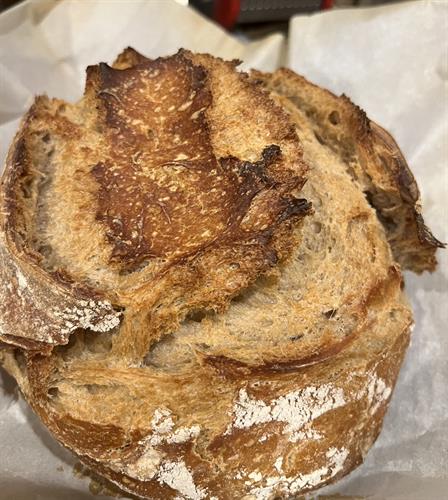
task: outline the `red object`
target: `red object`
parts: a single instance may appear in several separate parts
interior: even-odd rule
[[[321,7],[321,9],[329,9],[333,7],[334,1],[335,0],[322,0]]]
[[[236,22],[238,18],[240,11],[240,0],[216,0],[214,8],[214,17],[216,21],[224,27],[228,29],[232,28]]]

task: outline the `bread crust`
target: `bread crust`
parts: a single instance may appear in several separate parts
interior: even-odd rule
[[[387,131],[368,118],[365,112],[345,95],[338,96],[310,82],[305,78],[286,68],[281,68],[271,75],[253,71],[251,76],[279,96],[284,105],[287,100],[294,106],[300,106],[315,122],[315,132],[326,146],[345,156],[351,167],[350,172],[366,193],[371,204],[376,210],[379,218],[385,227],[394,256],[403,268],[419,273],[434,270],[437,262],[435,255],[438,248],[444,248],[445,244],[436,239],[423,221],[420,193],[414,177],[397,143]]]
[[[17,219],[21,209],[17,201],[18,179],[29,166],[30,161],[24,143],[24,136],[27,123],[33,119],[33,107],[22,121],[21,128],[15,138],[7,158],[0,191],[0,340],[8,344],[20,346],[26,349],[50,352],[53,345],[67,343],[70,334],[82,325],[97,331],[106,331],[114,328],[120,323],[120,310],[112,305],[100,292],[80,283],[75,282],[61,273],[47,273],[40,267],[40,256],[27,245],[24,240],[23,228],[18,226]]]
[[[408,312],[393,329],[380,331],[383,327],[375,318],[375,314],[385,320],[380,306],[373,311],[370,329],[337,355],[313,366],[299,368],[291,373],[270,373],[226,378],[206,366],[195,368],[194,396],[179,378],[171,375],[171,390],[188,401],[193,397],[206,402],[208,418],[219,422],[206,431],[207,447],[202,446],[200,437],[205,428],[195,431],[195,415],[182,417],[174,412],[170,403],[148,415],[148,428],[127,429],[108,424],[103,425],[74,418],[53,404],[50,388],[54,365],[50,357],[27,354],[26,371],[20,369],[11,351],[2,353],[4,365],[17,380],[26,399],[58,440],[78,455],[82,462],[123,489],[144,498],[175,498],[182,494],[185,498],[253,499],[288,498],[314,490],[345,475],[362,462],[365,455],[377,437],[409,339],[411,317]],[[159,427],[174,417],[178,423],[166,434],[158,434],[154,416],[168,410],[163,420],[159,420]],[[370,336],[380,345],[369,353],[356,354],[360,345],[369,341]],[[219,414],[215,411],[218,398],[225,399],[225,404],[220,403]],[[185,440],[176,441],[175,436],[184,436]],[[181,374],[184,381],[189,379],[188,374]]]
[[[126,69],[137,65],[143,63],[148,62],[151,60],[145,56],[144,56],[137,51],[131,47],[128,47],[122,51],[116,58],[112,65],[113,68],[118,69]]]
[[[242,74],[235,72],[235,64],[212,58],[195,59],[186,52],[151,61],[128,49],[121,61],[121,68],[134,61],[139,64],[119,70],[102,64],[88,68],[85,97],[76,106],[40,96],[23,121],[8,155],[1,188],[0,285],[0,337],[5,343],[49,351],[53,345],[66,344],[71,333],[81,327],[99,331],[114,330],[128,309],[130,317],[140,313],[143,322],[152,309],[152,332],[142,333],[141,348],[173,329],[194,308],[225,309],[234,295],[288,256],[295,241],[293,230],[312,207],[299,194],[307,172],[298,138],[284,111]],[[55,255],[74,252],[83,256],[82,233],[89,224],[86,239],[96,232],[97,243],[74,270],[64,266],[70,259],[50,265],[31,232],[41,198],[37,186],[29,194],[30,181],[50,175],[39,171],[38,162],[64,162],[69,156],[72,168],[54,177],[52,218],[58,218],[57,235],[47,244]],[[232,82],[234,93],[231,106],[216,99],[219,92],[210,82],[221,77]],[[108,283],[92,282],[89,270],[104,267],[111,271]],[[248,114],[244,127],[238,127],[227,110]],[[54,147],[42,161],[38,147],[50,140]],[[256,111],[246,113],[249,99],[257,102]],[[158,104],[147,97],[150,90],[161,97]],[[33,229],[51,235],[56,229]]]

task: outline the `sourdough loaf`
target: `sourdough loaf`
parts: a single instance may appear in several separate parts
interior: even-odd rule
[[[15,377],[26,399],[55,437],[92,469],[129,492],[152,499],[255,499],[288,498],[311,491],[339,478],[360,464],[379,432],[408,342],[412,315],[404,294],[400,265],[419,271],[435,268],[435,250],[440,244],[422,223],[415,182],[407,168],[401,176],[392,170],[406,164],[390,138],[345,98],[337,98],[288,71],[247,76],[235,70],[235,64],[183,51],[173,57],[151,61],[129,48],[117,59],[114,69],[102,66],[89,69],[86,96],[76,105],[40,98],[26,118],[11,150],[2,189],[2,291],[8,305],[0,309],[1,335],[7,347],[0,351],[1,364]],[[29,328],[25,315],[68,307],[72,315],[60,324],[57,313],[45,317],[50,329]],[[182,198],[151,203],[151,195],[175,175]],[[123,210],[129,201],[141,201],[146,210],[141,229],[137,212]],[[195,129],[183,116],[184,106],[204,120]],[[189,147],[178,150],[173,137],[177,130]],[[12,304],[24,318],[10,318]],[[206,134],[207,147],[193,141]],[[81,299],[89,312],[78,314]],[[152,243],[153,229],[163,238]],[[159,105],[164,120],[155,120]],[[406,179],[412,197],[399,179]],[[224,216],[228,226],[218,232]],[[334,110],[339,118],[327,120]]]

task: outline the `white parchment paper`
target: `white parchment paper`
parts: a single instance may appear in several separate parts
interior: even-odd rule
[[[0,159],[2,163],[21,116],[31,104],[34,94],[41,93],[74,101],[82,95],[85,66],[102,61],[111,62],[117,53],[129,45],[151,57],[169,54],[182,47],[244,61],[244,67],[271,71],[279,65],[286,49],[286,62],[294,70],[337,93],[346,93],[375,120],[393,133],[404,152],[421,188],[425,219],[439,239],[448,242],[448,1],[409,2],[380,8],[350,9],[296,17],[291,21],[288,39],[277,33],[259,41],[245,44],[235,39],[191,10],[169,0],[133,1],[68,1],[40,0],[26,2],[0,16]],[[448,492],[448,251],[440,251],[438,272],[421,276],[406,274],[406,288],[414,309],[416,324],[411,345],[380,436],[363,465],[345,479],[321,492],[377,499],[447,499]],[[0,499],[52,500],[93,498],[88,489],[88,481],[73,477],[72,470],[74,459],[48,433],[17,394],[14,382],[1,371],[0,376]]]

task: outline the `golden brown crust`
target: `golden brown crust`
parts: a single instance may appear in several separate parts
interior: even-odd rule
[[[64,280],[57,274],[48,274],[40,266],[40,256],[26,244],[26,227],[20,217],[22,210],[17,198],[20,185],[19,179],[29,167],[29,160],[25,145],[25,130],[27,122],[33,118],[33,107],[23,120],[22,128],[17,135],[7,158],[0,193],[0,339],[9,344],[21,346],[25,348],[48,350],[54,344],[66,343],[70,334],[77,326],[89,324],[98,331],[105,331],[119,325],[120,310],[115,310],[111,303],[104,300],[102,294],[93,290],[89,287]]]
[[[25,119],[10,152],[2,184],[2,282],[4,302],[1,334],[8,343],[19,337],[55,344],[65,344],[71,332],[87,323],[100,330],[116,327],[122,309],[130,308],[129,315],[140,314],[144,322],[153,307],[152,332],[146,327],[138,344],[145,353],[151,340],[174,328],[192,308],[223,309],[235,294],[288,255],[294,239],[292,233],[302,217],[310,212],[310,204],[298,197],[307,168],[302,159],[299,141],[283,111],[243,75],[235,72],[234,64],[211,58],[193,62],[188,52],[151,61],[127,49],[118,64],[138,62],[136,66],[118,70],[103,64],[88,68],[85,98],[75,106],[39,97]],[[232,79],[235,97],[225,104],[216,97],[220,92],[210,83],[222,73],[222,79]],[[16,269],[31,286],[23,292],[24,303],[15,309],[9,301],[16,302],[19,288],[5,289]],[[249,114],[243,126],[237,126],[229,112],[247,109],[249,98],[257,101],[257,113],[253,120]],[[92,280],[90,269],[104,267],[113,278],[107,282]],[[96,231],[97,245],[92,245],[91,253],[84,256],[80,241]],[[50,188],[39,187],[39,177],[51,179]],[[31,330],[24,317],[29,312],[36,319]],[[53,147],[43,159],[41,150],[49,141]],[[79,262],[73,264],[73,250],[79,248]],[[53,306],[62,319],[58,322],[49,311]],[[47,203],[43,189],[55,190]],[[53,165],[53,174],[41,170]],[[36,242],[49,234],[50,241]],[[135,294],[145,305],[136,305]]]
[[[363,185],[370,202],[374,207],[387,232],[389,241],[396,259],[402,267],[419,273],[426,270],[433,271],[436,265],[435,253],[437,249],[446,246],[436,239],[424,222],[421,213],[420,194],[415,180],[400,149],[390,134],[369,119],[363,110],[351,102],[347,96],[338,97],[327,90],[313,84],[301,76],[286,68],[281,68],[271,75],[253,71],[253,78],[259,81],[278,94],[284,96],[307,113],[315,121],[316,127],[315,132],[323,143],[345,157],[352,167],[351,174]],[[354,166],[354,155],[358,157]]]

